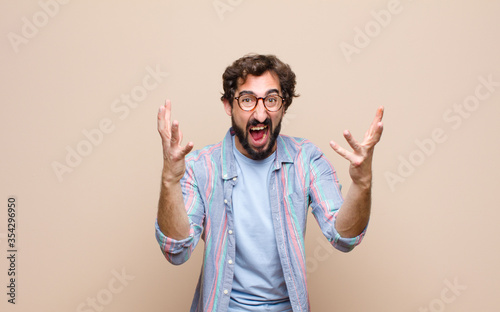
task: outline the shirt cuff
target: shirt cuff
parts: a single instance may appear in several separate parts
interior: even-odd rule
[[[355,237],[349,238],[342,237],[335,229],[335,234],[332,242],[331,242],[334,247],[339,250],[343,252],[348,252],[354,249],[354,247],[355,247],[360,244],[366,232],[368,225],[367,225],[359,235]]]
[[[190,229],[190,233],[188,237],[184,239],[180,240],[176,240],[165,235],[163,233],[160,229],[157,220],[155,221],[156,237],[157,241],[161,248],[163,253],[168,257],[167,255],[176,255],[186,251],[194,242],[194,230],[192,226]]]

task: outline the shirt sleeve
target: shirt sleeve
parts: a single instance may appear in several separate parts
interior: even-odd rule
[[[200,238],[203,231],[203,224],[205,216],[203,201],[199,193],[198,186],[196,182],[192,162],[187,168],[185,174],[181,180],[181,184],[184,201],[190,224],[190,233],[188,237],[182,240],[176,240],[165,235],[160,230],[157,219],[155,223],[156,238],[163,254],[168,261],[175,265],[179,265],[187,261],[190,257]]]
[[[366,231],[366,227],[358,236],[350,238],[342,237],[337,231],[335,227],[336,218],[339,210],[344,201],[341,192],[341,188],[335,170],[329,161],[325,157],[319,149],[312,159],[310,165],[310,187],[309,191],[310,197],[310,204],[312,212],[318,223],[323,233],[330,243],[337,249],[344,252],[348,252],[361,243]]]

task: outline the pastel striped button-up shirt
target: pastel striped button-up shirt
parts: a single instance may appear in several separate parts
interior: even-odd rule
[[[205,241],[203,266],[190,311],[195,312],[207,311],[220,312],[227,311],[229,303],[234,271],[235,247],[235,234],[232,201],[232,190],[237,181],[237,170],[232,148],[232,137],[234,133],[231,128],[222,142],[190,153],[186,158],[186,172],[181,182],[185,205],[190,221],[190,236],[182,240],[175,240],[164,235],[156,224],[156,237],[163,253],[168,261],[177,265],[186,262],[201,238]],[[272,169],[269,188],[273,222],[279,255],[288,292],[294,312],[303,312],[310,311],[306,281],[306,265],[304,239],[309,206],[327,240],[340,251],[348,252],[361,242],[366,229],[358,236],[353,238],[342,238],[335,229],[336,215],[343,201],[335,170],[319,149],[308,140],[281,135],[277,139],[277,153]]]

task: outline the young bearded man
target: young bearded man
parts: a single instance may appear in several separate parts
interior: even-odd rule
[[[350,162],[349,172],[352,182],[344,201],[334,168],[319,149],[308,140],[279,134],[282,120],[295,95],[295,76],[290,67],[272,55],[259,55],[251,54],[236,60],[223,74],[223,92],[222,101],[226,112],[231,118],[232,124],[223,141],[188,154],[193,148],[193,142],[181,146],[182,134],[177,121],[170,122],[171,103],[168,99],[158,112],[158,129],[162,140],[164,161],[156,230],[156,237],[167,260],[174,264],[181,264],[187,261],[200,239],[204,240],[204,260],[191,311],[310,311],[306,281],[306,267],[304,239],[309,206],[327,240],[337,249],[347,253],[360,243],[365,233],[370,214],[373,151],[382,134],[383,107],[380,107],[362,142],[357,142],[347,130],[343,134],[353,151],[348,151],[331,141],[331,148]]]

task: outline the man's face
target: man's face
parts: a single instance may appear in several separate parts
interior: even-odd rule
[[[276,140],[279,134],[281,126],[281,121],[284,114],[284,110],[283,106],[278,112],[271,112],[267,111],[262,100],[258,100],[257,105],[253,111],[245,111],[240,108],[236,100],[233,100],[232,108],[228,101],[224,101],[225,109],[228,115],[231,116],[233,128],[236,134],[236,147],[243,155],[256,160],[264,159],[272,154],[276,149]],[[271,94],[276,94],[281,95],[281,91],[278,77],[269,71],[260,76],[248,75],[244,84],[239,85],[235,95],[236,98],[241,94],[252,94],[258,97],[265,97]]]

